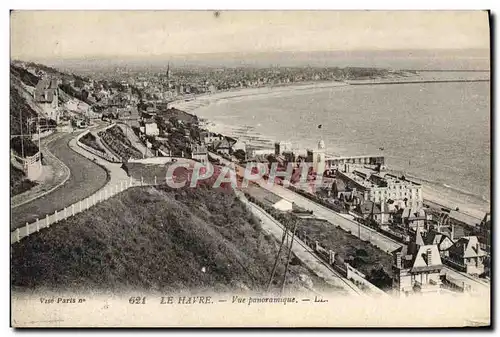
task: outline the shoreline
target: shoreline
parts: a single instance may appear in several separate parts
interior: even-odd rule
[[[202,105],[205,106],[218,102],[217,101],[234,98],[245,98],[254,96],[270,94],[272,93],[277,94],[285,92],[290,92],[304,90],[324,89],[348,86],[351,85],[347,82],[327,81],[323,81],[319,82],[305,82],[298,84],[285,84],[273,86],[268,86],[252,88],[239,88],[213,93],[206,93],[196,96],[183,98],[169,102],[169,107],[173,107],[186,112],[191,113],[203,106],[195,103],[208,103]]]
[[[196,111],[206,106],[217,104],[218,102],[241,98],[241,99],[264,95],[278,95],[291,92],[305,90],[324,89],[350,86],[351,84],[344,82],[322,82],[318,83],[313,83],[295,84],[271,87],[249,88],[244,88],[235,90],[231,90],[198,96],[188,101],[184,99],[171,102],[168,104],[180,110],[197,115]],[[461,212],[482,220],[486,212],[491,212],[491,202],[484,200],[484,206],[478,205],[472,205],[460,199],[460,193],[446,189],[447,192],[458,197],[446,196],[444,198],[441,192],[436,187],[431,184],[420,181],[424,192],[424,200],[454,210],[457,206]],[[208,129],[217,130],[214,132],[223,133],[220,129],[224,128],[223,124],[211,121],[209,118],[202,118],[212,125],[207,126]],[[272,139],[264,135],[260,135],[261,143],[267,143],[262,139]],[[240,130],[245,127],[233,125],[230,127],[235,130]],[[417,180],[421,181],[421,178],[413,177]],[[401,84],[406,84],[402,80]],[[390,171],[394,169],[389,167]]]

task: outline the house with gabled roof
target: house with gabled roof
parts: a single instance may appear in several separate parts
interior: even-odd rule
[[[359,214],[361,214],[364,219],[372,219],[378,223],[382,225],[384,224],[388,224],[391,217],[391,212],[390,214],[389,206],[384,202],[380,203],[376,203],[372,201],[366,201],[361,204],[357,205],[356,210]]]
[[[411,205],[411,206],[404,209],[401,216],[402,222],[405,227],[411,231],[415,232],[417,231],[417,227],[424,232],[427,231],[427,222],[428,218],[425,210],[421,207],[416,207],[415,205]]]
[[[34,95],[34,99],[37,104],[41,107],[48,117],[57,121],[58,119],[58,110],[59,104],[58,99],[59,95],[58,86],[58,80],[56,79],[44,78],[39,81],[35,89]]]
[[[213,142],[211,146],[217,153],[229,155],[231,152],[231,145],[229,141],[226,138],[222,139],[223,140]]]
[[[418,229],[410,243],[399,248],[393,252],[393,288],[397,293],[409,295],[415,293],[439,293],[441,289],[441,282],[440,273],[443,266],[438,246],[433,244],[425,244],[425,243]]]
[[[447,235],[443,233],[440,233],[435,231],[431,231],[431,232],[427,234],[424,240],[425,244],[430,245],[436,245],[442,257],[443,256],[448,256],[448,250],[454,243],[452,239]]]
[[[448,255],[450,260],[463,266],[466,273],[473,275],[481,275],[484,271],[484,261],[487,255],[485,251],[481,248],[477,236],[467,236],[461,238],[455,242],[453,246],[448,249]]]

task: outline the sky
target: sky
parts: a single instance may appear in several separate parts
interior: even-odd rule
[[[221,11],[217,17],[213,11],[12,11],[11,16],[11,57],[15,59],[118,57],[134,57],[187,54],[265,52],[295,51],[300,52],[323,51],[432,49],[489,49],[488,13],[484,11]]]

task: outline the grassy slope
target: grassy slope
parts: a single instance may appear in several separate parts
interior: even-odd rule
[[[232,193],[201,188],[176,190],[147,188],[133,188],[75,217],[66,220],[27,238],[12,247],[12,286],[41,288],[124,290],[137,289],[175,291],[187,289],[224,291],[222,290],[261,290],[267,283],[277,249],[275,239],[263,233],[258,222]],[[313,282],[315,288],[325,286],[296,262],[292,261],[289,282],[293,281],[295,285]],[[276,280],[284,272],[284,263],[279,263]],[[207,272],[201,272],[204,266]]]

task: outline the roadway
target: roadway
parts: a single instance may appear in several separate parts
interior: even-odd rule
[[[47,144],[47,149],[64,163],[70,170],[70,177],[64,184],[50,193],[42,197],[27,203],[11,209],[11,231],[26,224],[26,222],[32,222],[56,211],[68,206],[93,194],[105,185],[108,179],[107,171],[90,160],[72,150],[67,144],[78,135],[74,133],[70,133]]]

